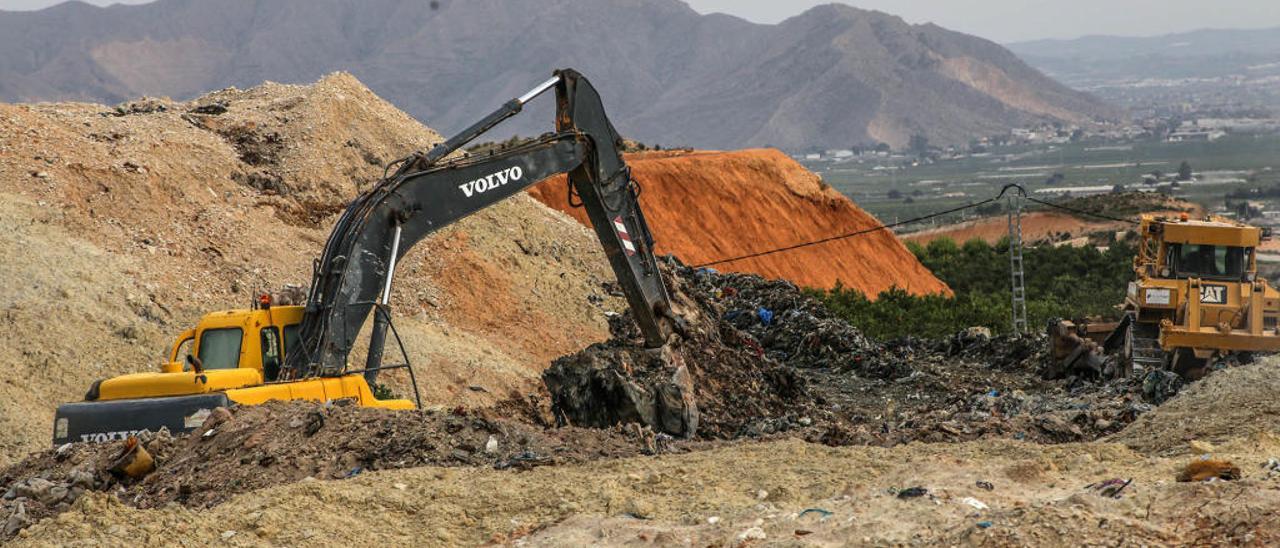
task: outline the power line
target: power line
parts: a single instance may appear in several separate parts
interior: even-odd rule
[[[1139,223],[1130,219],[1126,219],[1114,217],[1099,213],[1091,212],[1063,205],[1037,199],[1029,196],[1025,196],[1026,200],[1039,204],[1063,210],[1081,215],[1090,216],[1103,219],[1137,225]]]
[[[989,198],[982,201],[942,211],[885,225],[884,224],[869,228],[816,240],[724,259],[709,262],[693,266],[699,268],[784,252],[829,242],[858,236],[926,220],[980,206],[995,201],[999,198]]]
[[[918,217],[824,238],[727,258],[694,265],[693,268],[701,268],[789,251],[854,237],[915,223],[981,206],[1002,199],[1007,192],[1013,189],[1029,201],[1039,204],[1064,210],[1079,214],[1132,224],[1139,224],[1132,220],[1113,217],[1049,202],[1030,197],[1024,188],[1018,184],[1006,184],[997,196],[962,206],[935,212]]]

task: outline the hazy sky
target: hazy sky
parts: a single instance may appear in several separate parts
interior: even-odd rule
[[[944,27],[1003,42],[1043,38],[1070,38],[1091,34],[1138,36],[1156,35],[1202,28],[1247,28],[1280,27],[1280,0],[845,0],[848,4],[898,15],[913,23],[932,22]],[[685,0],[699,12],[724,12],[757,22],[774,23],[831,0]],[[0,9],[37,9],[55,4],[62,0],[0,0]],[[114,3],[143,3],[150,0],[87,0],[102,5]]]

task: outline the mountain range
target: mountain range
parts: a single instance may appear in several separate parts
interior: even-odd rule
[[[1253,79],[1280,76],[1280,27],[1265,29],[1208,29],[1146,37],[1087,36],[1069,40],[1041,40],[1008,44],[1007,47],[1034,66],[1073,86],[1090,87],[1111,83],[1152,79],[1194,79],[1217,78]]]
[[[1109,104],[1050,79],[998,44],[929,24],[912,26],[896,16],[835,4],[819,6],[775,25],[757,24],[722,14],[701,15],[679,0],[430,0],[161,0],[144,5],[99,7],[73,1],[35,12],[0,12],[0,101],[77,100],[113,103],[147,94],[185,99],[222,86],[252,86],[263,81],[309,82],[330,71],[348,70],[384,98],[433,127],[450,134],[546,78],[554,68],[573,67],[585,73],[600,89],[616,125],[625,136],[652,144],[714,148],[773,146],[789,149],[883,142],[902,147],[917,133],[937,144],[956,143],[1043,121],[1082,123],[1118,114]],[[550,108],[545,100],[532,116],[506,128],[505,133],[536,133],[549,129]]]

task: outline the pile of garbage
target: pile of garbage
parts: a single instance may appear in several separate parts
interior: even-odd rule
[[[670,262],[662,265],[674,308],[685,320],[685,335],[659,349],[646,348],[629,311],[610,320],[611,338],[554,361],[542,377],[551,397],[552,411],[559,423],[598,428],[636,422],[668,435],[685,438],[736,438],[753,431],[754,423],[783,417],[814,402],[793,368],[774,359],[756,336],[736,326],[732,319],[742,316],[741,310],[732,307],[722,294],[712,294],[713,285],[698,280],[691,269]]]
[[[723,308],[720,318],[740,332],[767,357],[794,368],[833,368],[875,378],[898,378],[911,373],[907,360],[885,359],[883,346],[871,340],[847,322],[836,317],[821,303],[788,281],[766,279],[756,275],[732,273],[721,274],[712,269],[679,267],[673,273],[688,284],[690,295],[701,309]]]
[[[915,441],[960,441],[995,436],[1050,443],[1091,440],[1118,430],[1153,407],[1143,400],[1141,380],[1131,379],[1094,383],[1042,379],[1038,372],[1048,350],[1043,336],[992,336],[989,330],[973,327],[942,341],[908,338],[884,342],[872,341],[790,282],[685,267],[673,261],[663,267],[675,307],[689,323],[689,336],[661,349],[646,349],[628,313],[613,319],[613,338],[557,360],[542,377],[551,395],[553,411],[562,424],[599,427],[636,422],[673,436],[712,439],[789,435],[832,445],[864,444],[893,445]]]
[[[143,439],[131,438],[118,444],[98,445],[68,443],[55,449],[33,454],[19,463],[0,471],[0,490],[4,490],[0,502],[0,520],[4,520],[0,540],[11,538],[23,529],[40,520],[68,510],[81,496],[90,491],[111,491],[135,483],[129,472],[154,470],[154,457],[140,445],[147,444],[158,454],[164,454],[174,441],[166,431],[159,434],[146,434]]]

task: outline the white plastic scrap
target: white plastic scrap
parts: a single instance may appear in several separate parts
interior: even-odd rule
[[[752,527],[739,533],[737,536],[737,541],[758,540],[766,540],[768,535],[759,527]]]
[[[1280,474],[1280,459],[1273,457],[1266,462],[1263,466],[1269,476]]]

